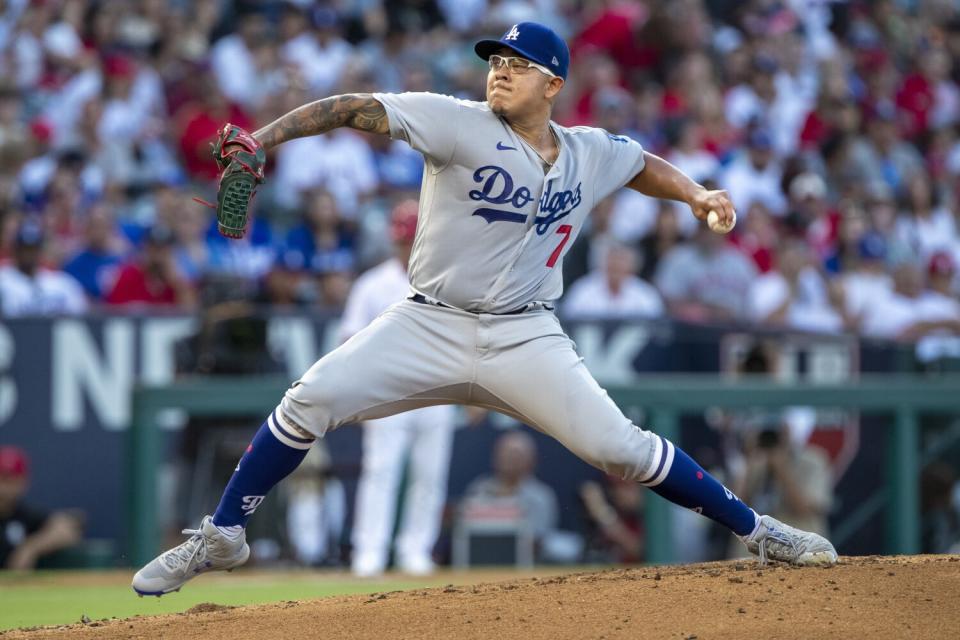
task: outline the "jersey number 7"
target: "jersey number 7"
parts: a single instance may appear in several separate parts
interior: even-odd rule
[[[551,254],[545,265],[549,268],[553,268],[558,260],[562,252],[565,245],[569,240],[573,227],[568,224],[563,224],[558,227],[556,233],[564,236],[558,245]]]

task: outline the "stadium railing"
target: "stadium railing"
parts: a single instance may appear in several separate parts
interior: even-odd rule
[[[610,395],[626,412],[644,410],[649,427],[670,440],[679,441],[679,416],[712,408],[776,408],[802,406],[855,409],[863,413],[893,415],[889,423],[888,460],[884,490],[887,508],[886,552],[908,554],[920,552],[919,474],[921,466],[919,413],[960,413],[960,375],[931,376],[897,375],[866,375],[855,381],[826,384],[792,381],[788,383],[766,379],[727,379],[714,375],[669,375],[642,377],[626,385],[606,385]],[[157,479],[162,460],[161,436],[157,418],[166,409],[175,408],[194,416],[246,415],[271,411],[290,383],[285,378],[267,377],[183,378],[170,385],[136,387],[133,393],[132,427],[129,431],[128,560],[134,566],[148,562],[159,550]],[[669,503],[651,494],[645,507],[648,542],[647,560],[652,563],[674,562]]]

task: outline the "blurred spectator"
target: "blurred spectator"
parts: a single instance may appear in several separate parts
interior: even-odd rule
[[[422,156],[403,141],[393,140],[387,136],[371,136],[369,140],[377,175],[376,182],[381,193],[396,190],[414,190],[419,188],[421,182],[423,170],[423,163]]]
[[[756,270],[751,261],[735,248],[726,242],[724,236],[714,233],[704,224],[699,224],[691,244],[681,244],[672,249],[662,260],[655,277],[655,284],[665,299],[671,314],[687,322],[710,322],[735,320],[745,317],[747,309],[747,292],[756,277]]]
[[[219,171],[218,166],[212,159],[210,145],[216,138],[218,130],[227,122],[237,125],[251,131],[255,130],[253,118],[239,106],[230,102],[219,92],[213,89],[214,80],[208,69],[201,65],[197,65],[187,77],[191,100],[182,106],[177,117],[178,146],[187,174],[193,179],[207,182],[217,179]],[[237,68],[232,68],[230,72],[232,76],[241,76]]]
[[[960,238],[952,212],[940,203],[932,184],[925,172],[918,172],[909,179],[906,186],[907,193],[905,198],[906,210],[898,217],[895,229],[896,236],[919,260],[926,260],[937,250],[952,251],[960,242]]]
[[[155,70],[149,66],[142,67],[131,57],[115,54],[104,59],[104,79],[102,111],[97,127],[97,134],[106,155],[110,158],[107,181],[123,185],[144,181],[148,176],[138,174],[142,170],[158,166],[158,158],[150,157],[150,161],[141,168],[138,161],[157,149],[149,143],[160,125],[155,119],[163,106],[163,89]]]
[[[923,169],[922,159],[916,148],[898,137],[895,108],[891,104],[881,103],[867,124],[867,137],[855,140],[851,150],[851,161],[860,168],[866,184],[880,181],[885,182],[897,196],[905,195],[908,182],[912,177]]]
[[[942,48],[932,46],[930,50],[920,52],[914,62],[916,66],[915,71],[905,77],[895,96],[897,106],[908,115],[904,132],[911,138],[919,136],[929,129],[953,125],[957,122],[960,112],[960,91],[951,78],[952,59],[949,52]]]
[[[642,239],[639,246],[643,263],[639,274],[642,279],[650,281],[654,278],[661,261],[676,245],[683,241],[680,231],[679,217],[685,215],[672,203],[665,201],[660,201],[655,226],[652,232]]]
[[[883,180],[867,185],[867,192],[865,202],[869,226],[885,238],[887,245],[887,265],[893,265],[905,261],[917,260],[916,252],[905,243],[897,232],[898,212],[893,190]]]
[[[285,243],[285,251],[291,260],[296,260],[302,268],[319,273],[350,270],[354,267],[354,252],[355,242],[353,230],[341,215],[336,201],[328,191],[316,190],[309,195],[303,222],[289,231]]]
[[[741,497],[746,495],[767,512],[777,513],[795,526],[808,526],[826,536],[828,528],[828,516],[832,502],[834,482],[828,457],[822,449],[808,442],[817,422],[816,411],[810,407],[786,407],[780,410],[735,411],[729,414],[728,440],[722,450],[732,490]],[[789,348],[781,349],[774,340],[757,342],[744,352],[736,367],[738,374],[749,376],[764,376],[777,379],[783,371],[781,357]],[[733,544],[727,553],[741,555],[743,550]],[[723,539],[730,541],[729,535],[724,532]]]
[[[570,285],[593,269],[602,268],[609,247],[618,242],[614,236],[611,226],[613,211],[614,197],[610,196],[597,203],[590,215],[586,220],[583,229],[563,259],[565,290],[569,290]]]
[[[829,534],[827,518],[832,504],[833,484],[829,461],[822,449],[808,444],[802,439],[792,437],[790,429],[776,416],[757,416],[758,424],[751,425],[744,435],[744,460],[740,476],[733,479],[731,488],[742,500],[750,502],[758,510],[790,524],[825,536]]]
[[[493,454],[493,474],[478,477],[468,485],[463,500],[462,510],[488,503],[501,503],[508,502],[515,506],[528,527],[532,530],[538,543],[542,543],[544,538],[555,529],[558,523],[557,498],[552,489],[534,476],[536,460],[536,449],[534,440],[529,434],[519,431],[513,431],[500,436],[495,443]]]
[[[770,112],[778,94],[775,77],[780,67],[772,56],[759,52],[752,59],[748,75],[742,83],[731,88],[725,99],[726,118],[736,128],[745,129],[752,123],[772,124],[775,120],[771,116]]]
[[[89,175],[90,162],[82,150],[69,150],[62,153],[49,167],[51,172],[41,191],[35,194],[35,199],[32,203],[41,214],[38,219],[44,227],[46,238],[46,256],[58,264],[65,258],[78,250],[82,240],[82,227],[81,222],[84,209],[96,196],[93,185],[84,185],[84,174]]]
[[[40,558],[54,552],[72,546],[82,539],[82,523],[76,515],[61,511],[48,512],[32,507],[23,500],[29,485],[29,463],[25,451],[13,446],[0,446],[0,568],[15,570],[29,570],[34,568]]]
[[[935,332],[948,332],[954,335],[960,334],[960,318],[951,314],[933,319],[925,317],[926,310],[920,305],[921,295],[923,291],[923,274],[915,264],[905,262],[896,267],[893,275],[894,289],[890,295],[871,300],[866,308],[862,329],[865,336],[911,342]]]
[[[307,10],[287,2],[284,7],[281,22],[281,33],[284,41],[280,48],[284,61],[297,66],[302,76],[308,84],[313,95],[325,96],[333,92],[345,67],[348,63],[353,52],[352,47],[340,35],[340,26],[336,13],[332,8],[318,5]]]
[[[67,260],[64,266],[64,271],[74,277],[82,286],[87,295],[93,300],[102,300],[106,292],[111,290],[127,246],[118,233],[111,209],[104,203],[92,207],[87,213],[84,220],[84,234],[85,240],[80,251]]]
[[[192,307],[196,301],[196,294],[190,283],[185,280],[176,267],[173,250],[175,239],[171,231],[165,227],[153,226],[143,241],[142,254],[129,260],[121,266],[113,287],[104,299],[110,305],[176,305],[182,307]]]
[[[729,194],[737,210],[744,213],[749,211],[751,205],[756,199],[761,202],[773,216],[781,217],[786,214],[786,200],[781,190],[781,167],[775,159],[770,134],[762,129],[755,129],[748,134],[746,151],[741,154],[724,170],[719,179],[719,183]]]
[[[218,86],[226,98],[248,110],[256,110],[277,86],[275,61],[271,60],[275,47],[271,26],[263,15],[255,11],[249,11],[241,14],[235,31],[220,38],[211,49],[211,64]],[[208,87],[207,91],[213,94],[212,87]]]
[[[211,257],[211,248],[207,241],[206,235],[210,222],[209,210],[189,201],[180,193],[170,189],[174,198],[173,202],[178,208],[167,216],[161,208],[157,213],[158,224],[169,225],[175,238],[174,259],[178,270],[187,281],[195,284],[201,281],[210,269]]]
[[[813,251],[813,256],[820,263],[830,255],[836,243],[840,214],[830,207],[827,200],[827,187],[825,181],[817,173],[805,171],[790,179],[788,192],[789,198],[787,215],[783,221],[787,231],[805,240]]]
[[[87,309],[87,302],[82,288],[74,278],[60,270],[42,267],[45,242],[43,230],[34,220],[27,220],[21,224],[17,232],[13,252],[13,263],[0,267],[0,308],[4,317],[16,317],[38,315],[83,314]]]
[[[952,305],[957,303],[958,291],[956,276],[957,276],[957,265],[951,254],[945,251],[938,251],[931,256],[927,263],[927,288],[921,298],[921,304],[946,305]]]
[[[738,228],[738,233],[732,238],[732,242],[746,255],[750,257],[759,273],[767,273],[773,268],[774,257],[778,241],[779,231],[775,222],[764,205],[756,200],[752,205],[745,220]]]
[[[847,268],[840,277],[840,285],[843,290],[844,311],[855,329],[859,330],[863,324],[868,308],[876,301],[891,295],[893,291],[893,281],[886,269],[887,245],[883,236],[875,232],[868,232],[861,237],[858,243],[858,259],[851,261]]]
[[[338,129],[325,135],[297,139],[283,145],[277,152],[275,175],[278,201],[283,207],[294,208],[303,200],[308,208],[312,190],[326,190],[335,197],[337,206],[346,217],[353,218],[361,201],[376,189],[377,183],[377,168],[374,154],[362,136],[352,130]]]
[[[12,150],[15,145],[26,145],[30,134],[22,116],[23,110],[23,100],[21,94],[14,86],[5,83],[0,85],[0,149],[8,149]]]
[[[660,206],[659,202],[630,189],[623,189],[609,197],[613,200],[609,228],[613,238],[623,243],[631,244],[635,243],[648,234],[654,229]],[[681,228],[686,229],[681,220]],[[691,214],[689,218],[695,220]]]
[[[594,319],[656,317],[663,315],[665,309],[659,293],[654,287],[637,276],[638,254],[636,250],[628,246],[616,244],[608,248],[603,267],[594,270],[573,283],[565,297],[562,309],[565,316],[571,319]]]
[[[620,87],[605,87],[594,93],[592,99],[594,104],[592,108],[593,118],[593,125],[604,129],[609,132],[630,137],[639,140],[640,134],[632,129],[633,114],[637,109],[631,93]]]
[[[588,530],[583,561],[589,564],[602,563],[632,564],[642,562],[644,558],[645,533],[641,516],[644,499],[642,487],[638,483],[607,475],[605,486],[593,481],[585,482],[580,488],[580,497],[583,502],[588,520]]]
[[[960,300],[953,285],[957,270],[952,256],[945,252],[937,252],[930,257],[927,267],[927,287],[918,300],[918,315],[925,321],[932,322],[957,323],[954,328],[943,328],[933,331],[919,340],[916,349],[919,360],[926,363],[944,358],[960,359]]]
[[[716,156],[706,151],[703,147],[703,132],[701,127],[697,122],[690,120],[684,120],[677,125],[676,141],[670,153],[666,154],[666,159],[697,182],[716,179],[720,168],[720,164]]]
[[[207,247],[205,271],[209,274],[225,276],[234,276],[254,281],[258,280],[264,276],[274,263],[277,249],[272,227],[269,222],[254,211],[249,216],[245,236],[238,239],[228,239],[218,232],[216,217],[204,217],[207,222],[205,243]]]
[[[844,330],[844,321],[831,299],[827,284],[815,267],[807,245],[800,240],[786,240],[779,249],[776,260],[777,268],[762,275],[751,284],[748,294],[749,318],[756,323],[806,331],[835,333]]]
[[[869,227],[869,219],[864,209],[858,203],[848,200],[845,207],[841,210],[838,225],[836,241],[830,253],[825,257],[823,262],[825,271],[829,274],[833,275],[856,268],[862,256],[861,247],[861,242]],[[886,243],[884,239],[884,259],[886,256]],[[885,267],[881,261],[880,268]],[[876,234],[882,239],[882,234]]]

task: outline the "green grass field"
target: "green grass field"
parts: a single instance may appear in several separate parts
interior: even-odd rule
[[[32,574],[13,574],[0,572],[0,629],[78,623],[84,615],[93,620],[182,612],[200,603],[213,603],[221,605],[238,605],[318,598],[337,595],[374,593],[455,584],[470,584],[571,571],[568,566],[565,571],[543,569],[529,573],[505,569],[463,572],[444,572],[430,578],[417,579],[399,575],[387,575],[377,580],[359,580],[344,572],[297,570],[286,572],[254,570],[204,576],[190,583],[180,592],[160,597],[137,597],[128,584],[133,572],[111,571],[43,571]]]
[[[466,578],[471,574],[449,574],[444,577],[418,580],[399,576],[393,578],[389,576],[373,581],[360,581],[341,573],[296,571],[288,574],[276,573],[240,572],[227,576],[206,576],[191,583],[180,592],[160,597],[137,597],[129,586],[130,574],[118,572],[51,572],[28,575],[0,575],[0,629],[62,624],[79,622],[84,615],[93,620],[181,612],[201,603],[214,603],[222,605],[237,605],[317,598],[336,595],[401,590],[452,583],[474,582]]]

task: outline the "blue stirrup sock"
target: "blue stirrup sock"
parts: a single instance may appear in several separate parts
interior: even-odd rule
[[[223,494],[213,518],[214,525],[224,528],[245,527],[248,519],[262,502],[269,491],[285,477],[295,470],[305,457],[316,438],[306,438],[283,419],[279,410],[275,410],[257,432],[241,458]]]
[[[693,510],[727,527],[740,536],[749,535],[754,531],[758,518],[756,513],[728,489],[707,472],[683,451],[668,440],[660,436],[653,436],[658,439],[654,457],[653,473],[646,479],[639,482],[671,502]]]

